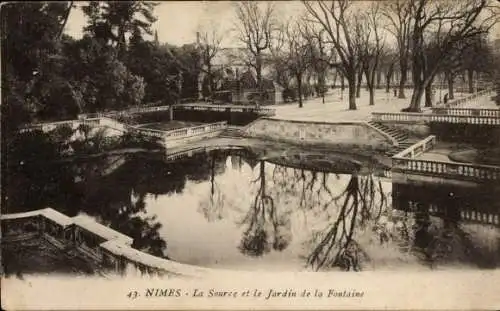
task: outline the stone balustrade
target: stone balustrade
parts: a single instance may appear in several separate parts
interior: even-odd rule
[[[473,222],[498,226],[500,225],[500,215],[493,213],[485,211],[476,210],[469,208],[464,207],[460,207],[459,215],[456,214],[462,221]],[[431,215],[435,215],[443,217],[446,217],[446,207],[444,207],[434,203],[430,203],[432,204],[428,204],[428,210]],[[418,202],[412,201],[408,201],[408,207],[411,211],[415,211],[415,207],[417,206]]]
[[[50,131],[55,129],[60,126],[69,126],[73,129],[77,129],[82,124],[86,124],[95,127],[103,127],[111,129],[115,132],[122,133],[129,131],[143,134],[145,135],[160,138],[164,146],[171,145],[175,141],[183,139],[187,139],[198,136],[202,136],[208,134],[216,134],[227,128],[227,123],[226,121],[200,125],[191,127],[165,131],[129,125],[118,121],[105,115],[102,115],[97,118],[87,118],[81,117],[80,119],[31,125],[22,129],[21,132],[37,130]]]
[[[393,122],[412,123],[425,122],[429,122],[430,120],[429,114],[417,113],[409,113],[411,112],[404,113],[392,112],[394,113],[388,112],[372,112],[371,116],[373,121],[382,122],[386,122],[388,121]]]
[[[479,113],[476,115],[453,115],[437,113],[439,114],[415,113],[386,113],[374,112],[372,115],[372,120],[378,122],[387,122],[410,123],[427,123],[431,122],[446,123],[454,123],[477,124],[496,125],[500,125],[500,115],[491,115],[491,112]]]
[[[424,160],[416,158],[424,152],[433,148],[436,143],[436,137],[433,134],[425,139],[411,146],[392,157],[392,171],[402,171],[406,173],[419,173],[427,175],[441,176],[454,178],[458,178],[466,180],[483,180],[500,181],[500,167],[467,163],[459,163],[430,160]]]
[[[171,275],[197,278],[212,273],[211,269],[193,266],[179,263],[145,253],[131,247],[133,239],[112,229],[83,216],[69,217],[50,208],[47,208],[28,212],[12,214],[1,214],[2,239],[4,243],[12,242],[16,243],[33,238],[42,238],[49,242],[63,251],[76,250],[79,255],[95,262],[106,272],[110,272],[114,274],[125,274],[132,273],[140,275]]]
[[[459,108],[459,107],[478,97],[486,96],[492,93],[492,90],[485,90],[470,95],[466,97],[451,101],[445,105],[439,105],[433,108],[431,113],[392,112],[394,113],[378,112],[372,112],[372,121],[383,122],[412,123],[427,123],[431,122],[450,123],[484,124],[491,125],[500,125],[500,110],[498,109]]]
[[[450,115],[432,114],[427,116],[430,122],[449,123],[460,124],[458,123],[465,124],[469,124],[492,125],[500,125],[500,116],[484,116],[462,115]]]
[[[467,108],[444,108],[432,108],[432,113],[435,114],[453,115],[458,116],[472,116],[489,117],[493,117],[500,118],[500,109],[489,109]]]
[[[430,135],[430,136],[403,150],[391,158],[395,159],[414,158],[428,150],[431,150],[436,144],[437,143],[435,135]]]
[[[207,111],[230,112],[239,112],[243,113],[244,112],[255,113],[262,116],[275,116],[275,110],[271,108],[258,108],[254,106],[243,106],[223,104],[222,105],[210,104],[185,104],[183,105],[174,106],[177,111],[182,109],[187,110]]]
[[[487,89],[472,94],[462,98],[452,100],[445,104],[443,103],[439,105],[436,106],[441,107],[448,107],[446,108],[453,107],[460,107],[466,104],[470,103],[470,101],[478,97],[485,96],[489,95],[493,93],[493,90],[489,89]]]
[[[131,131],[143,134],[149,136],[160,138],[162,143],[166,147],[171,147],[180,144],[180,142],[189,140],[193,138],[199,138],[204,137],[207,135],[216,135],[223,131],[223,130],[227,128],[227,122],[225,121],[183,128],[165,131],[160,130],[134,126],[130,126],[127,128]]]
[[[496,225],[500,225],[500,216],[498,215],[482,212],[473,210],[463,209],[462,209],[460,213],[461,219],[464,220],[471,222],[476,222],[486,224]]]
[[[123,132],[126,130],[124,124],[105,116],[95,117],[94,116],[91,118],[79,119],[62,121],[42,123],[35,124],[31,124],[20,129],[20,132],[24,132],[36,130],[47,132],[54,130],[59,127],[67,126],[73,129],[77,129],[81,125],[88,125],[92,127],[98,127],[98,126],[111,128]]]
[[[185,103],[187,104],[174,105],[173,110],[196,110],[200,111],[239,112],[251,112],[266,116],[275,116],[275,110],[270,108],[258,108],[254,106],[245,106],[227,105],[207,104]],[[161,105],[163,106],[143,107],[135,107],[120,111],[111,111],[99,113],[80,114],[78,117],[80,119],[108,117],[119,115],[124,115],[145,113],[167,111],[172,108],[168,105]]]
[[[393,170],[402,170],[408,173],[414,172],[419,173],[433,174],[443,176],[455,178],[460,177],[460,179],[469,180],[487,180],[496,181],[500,180],[500,167],[472,164],[460,163],[456,163],[437,161],[423,160],[408,158],[393,158]]]

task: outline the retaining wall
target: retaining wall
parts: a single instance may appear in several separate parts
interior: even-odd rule
[[[334,123],[281,120],[266,118],[261,118],[251,124],[243,130],[244,135],[249,137],[304,144],[317,144],[336,145],[340,147],[351,146],[360,146],[372,149],[382,150],[386,150],[395,145],[395,141],[385,134],[364,122],[338,122]]]

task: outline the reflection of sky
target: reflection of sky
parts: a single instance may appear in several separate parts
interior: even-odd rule
[[[274,251],[257,258],[249,257],[240,253],[238,246],[246,226],[238,226],[236,222],[242,219],[254,201],[260,182],[250,182],[259,178],[260,163],[253,169],[243,161],[240,169],[231,162],[231,156],[226,159],[226,169],[224,173],[215,177],[215,205],[222,202],[224,218],[209,222],[200,211],[200,206],[206,206],[210,204],[211,181],[197,182],[187,181],[183,193],[157,196],[156,200],[153,196],[146,197],[146,209],[149,214],[156,215],[163,226],[160,230],[160,235],[167,241],[169,257],[180,262],[212,267],[222,267],[246,269],[299,270],[304,267],[305,261],[301,256],[307,256],[309,249],[304,248],[303,243],[310,238],[313,229],[323,229],[326,224],[325,213],[317,215],[297,209],[300,203],[303,183],[293,179],[293,169],[288,169],[285,177],[277,180],[287,182],[287,187],[273,186],[273,165],[266,162],[266,193],[272,197],[280,214],[291,208],[291,234],[293,238],[288,248],[281,252]],[[326,183],[334,195],[341,194],[349,181],[350,175],[330,175]],[[321,191],[318,198],[316,192],[320,189],[323,173],[318,173],[318,180],[309,193],[313,193],[313,197],[305,196],[306,205],[326,201],[326,191]],[[284,195],[283,190],[295,183],[296,190],[292,194]],[[384,183],[385,192],[390,191],[391,183]],[[306,185],[311,175],[306,171]],[[330,213],[337,210],[334,206],[330,206]]]

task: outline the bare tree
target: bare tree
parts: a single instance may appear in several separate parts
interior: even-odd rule
[[[487,39],[483,36],[478,36],[464,42],[466,43],[460,53],[461,69],[464,70],[467,76],[468,88],[469,93],[474,93],[474,73],[476,73],[476,78],[479,73],[486,73],[493,80],[493,71],[495,67],[494,59],[491,47],[488,44]]]
[[[318,96],[321,96],[323,104],[325,103],[325,96],[327,89],[326,80],[329,69],[336,67],[336,59],[334,49],[328,47],[324,39],[325,30],[320,27],[316,30],[311,23],[309,23],[305,19],[302,28],[303,36],[307,39],[310,52],[310,60],[311,64],[310,68],[315,74],[317,78],[317,90]],[[334,74],[334,84],[336,83],[336,71]]]
[[[443,61],[460,42],[469,38],[488,31],[500,17],[494,12],[487,17],[480,18],[480,14],[489,9],[496,9],[489,6],[487,0],[466,0],[458,2],[452,1],[441,1],[417,0],[411,2],[413,15],[413,23],[411,39],[412,51],[412,73],[414,88],[410,105],[405,111],[420,112],[421,99],[426,88],[429,88],[436,74],[443,67]],[[431,59],[427,54],[429,42],[433,42],[435,46]]]
[[[326,42],[332,45],[339,59],[339,62],[336,67],[347,80],[349,88],[349,110],[356,110],[356,81],[358,65],[358,53],[355,42],[352,37],[352,32],[353,26],[357,21],[356,11],[352,9],[350,1],[346,0],[340,0],[331,2],[321,1],[314,2],[307,1],[303,1],[312,22],[319,24],[325,31],[328,36],[328,40]]]
[[[363,69],[369,91],[369,105],[374,105],[374,101],[375,79],[384,49],[385,43],[385,38],[381,35],[379,27],[379,20],[381,17],[380,4],[376,2],[370,5],[370,8],[366,15],[365,34],[362,46],[364,56],[364,64]]]
[[[306,38],[306,34],[305,25],[300,21],[296,21],[292,22],[288,22],[282,26],[283,38],[284,43],[282,49],[285,54],[284,58],[286,67],[296,80],[297,86],[297,91],[299,104],[299,108],[303,108],[303,84],[304,76],[311,63],[311,51],[308,40]]]
[[[388,93],[390,92],[391,83],[395,71],[396,63],[398,60],[397,52],[391,51],[387,51],[381,55],[380,64],[380,71],[383,71],[384,75],[385,83],[385,92]]]
[[[213,93],[215,89],[214,80],[214,67],[213,61],[217,56],[219,52],[221,47],[222,35],[215,26],[211,26],[209,30],[204,30],[200,29],[197,34],[198,36],[198,46],[200,50],[201,61],[202,63],[201,72],[207,75],[209,96],[212,102],[214,98]]]
[[[263,98],[262,67],[263,69],[263,52],[269,48],[272,40],[272,34],[275,29],[274,8],[273,3],[269,2],[266,3],[264,9],[262,3],[251,1],[236,2],[236,12],[239,23],[237,27],[239,40],[244,43],[253,59],[249,61],[249,65],[255,69],[260,102],[262,102]]]
[[[384,2],[383,13],[388,21],[387,30],[395,37],[397,45],[399,57],[400,78],[399,83],[399,98],[405,98],[405,87],[407,80],[410,61],[411,32],[412,16],[412,6],[409,0],[396,0]]]

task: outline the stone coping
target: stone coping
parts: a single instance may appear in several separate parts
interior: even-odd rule
[[[46,208],[33,211],[0,215],[0,220],[11,220],[36,217],[40,216],[54,221],[58,224],[64,227],[75,225],[85,229],[94,234],[102,237],[108,240],[98,244],[100,248],[119,258],[123,258],[130,263],[137,264],[178,276],[199,278],[210,275],[218,275],[226,273],[234,273],[235,271],[223,269],[215,269],[195,266],[181,263],[151,255],[131,247],[133,239],[110,228],[96,222],[90,219],[83,218],[83,216],[69,217],[51,208]]]
[[[354,125],[367,124],[365,123],[367,122],[359,120],[361,121],[354,120],[350,121],[337,121],[327,122],[323,121],[303,120],[287,119],[271,117],[262,117],[253,122],[255,122],[261,120],[267,120],[277,122],[287,122],[299,124],[309,124],[330,125],[339,125],[337,124],[346,125]]]

